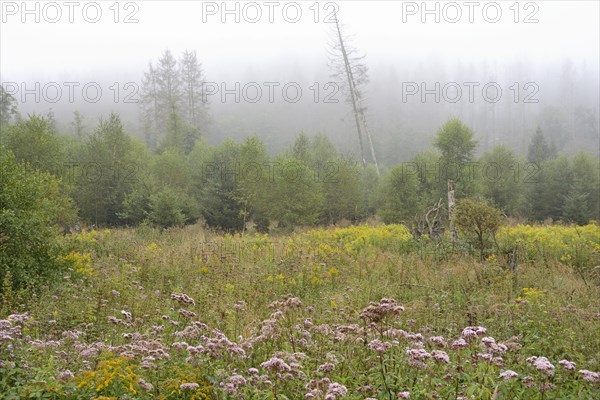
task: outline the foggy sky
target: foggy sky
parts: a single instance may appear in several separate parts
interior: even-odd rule
[[[322,21],[332,9],[320,3],[320,23],[314,23],[313,1],[297,2],[303,15],[297,23],[285,22],[282,8],[288,1],[272,7],[274,23],[268,21],[269,7],[258,1],[263,17],[255,24],[243,19],[245,2],[237,2],[242,19],[236,24],[234,15],[222,15],[223,2],[177,1],[136,1],[138,11],[131,7],[120,9],[120,20],[133,11],[137,23],[113,23],[114,11],[109,9],[113,2],[99,2],[103,14],[98,23],[88,23],[83,18],[83,3],[73,9],[73,24],[68,21],[68,8],[59,1],[62,17],[57,23],[46,22],[42,9],[45,2],[27,2],[32,9],[39,3],[41,21],[36,23],[33,15],[22,16],[21,2],[3,1],[3,12],[10,2],[16,4],[19,9],[16,15],[3,15],[0,39],[0,69],[3,80],[60,79],[109,72],[117,77],[128,72],[135,75],[168,47],[176,55],[186,49],[196,49],[208,75],[217,79],[232,79],[246,69],[269,69],[273,66],[297,64],[310,68],[323,63],[330,25]],[[426,23],[421,22],[422,14],[408,15],[412,4],[422,9],[422,2],[382,1],[342,1],[335,3],[340,7],[339,15],[348,32],[355,33],[355,45],[367,55],[370,64],[385,63],[393,64],[404,59],[417,60],[435,57],[463,61],[482,59],[505,61],[521,56],[533,64],[566,57],[599,60],[599,1],[537,1],[539,9],[534,16],[539,23],[514,23],[513,1],[499,1],[502,17],[497,23],[485,22],[482,7],[491,2],[476,2],[480,5],[473,8],[473,24],[468,21],[468,8],[462,1],[456,2],[463,15],[457,23],[446,22],[443,12],[446,2],[426,2],[426,7],[433,9],[438,3],[440,22],[436,24],[434,15],[426,15]],[[525,2],[520,2],[520,21],[535,9],[530,6],[525,11]],[[203,9],[210,11],[208,2],[219,8],[216,15],[203,14]],[[456,8],[450,7],[445,10],[447,18],[453,18]],[[245,10],[250,19],[256,8],[249,7]],[[54,9],[46,8],[47,18],[53,18]],[[488,7],[487,16],[494,18],[494,7]],[[294,7],[288,7],[287,15],[293,19]],[[88,15],[93,18],[93,8],[87,8]],[[229,2],[226,7],[233,9],[236,2]],[[403,7],[407,12],[403,21]]]
[[[600,19],[600,1],[520,1],[479,2],[394,1],[282,2],[120,1],[117,24],[112,1],[76,2],[72,9],[63,2],[26,2],[29,9],[37,7],[40,23],[34,21],[35,13],[23,15],[22,2],[2,1],[0,33],[0,81],[26,83],[28,88],[35,82],[102,82],[104,103],[59,105],[29,101],[19,106],[23,112],[44,112],[53,107],[59,119],[69,119],[76,108],[89,114],[121,111],[135,132],[136,106],[129,104],[105,104],[111,82],[139,82],[150,61],[155,62],[167,47],[177,58],[185,50],[195,50],[209,82],[304,82],[326,83],[330,78],[327,68],[328,44],[332,38],[332,24],[324,21],[336,4],[345,34],[353,36],[352,45],[364,55],[370,71],[371,85],[366,89],[369,95],[370,118],[383,117],[372,122],[377,140],[407,126],[408,116],[424,120],[425,125],[411,120],[411,132],[431,134],[432,124],[446,117],[446,112],[405,112],[391,122],[388,117],[395,112],[378,97],[385,91],[397,91],[399,83],[416,79],[481,81],[487,79],[543,82],[540,92],[540,106],[525,111],[539,113],[542,107],[552,105],[547,95],[560,99],[559,83],[566,59],[580,76],[593,79],[577,84],[587,90],[585,99],[598,92]],[[232,105],[225,113],[217,96],[212,98],[213,131],[220,136],[260,133],[272,136],[287,120],[291,132],[302,130],[334,131],[349,126],[348,111],[342,105],[313,107],[315,119],[307,119],[305,114],[282,117],[280,111],[292,106],[276,102],[269,108],[253,114],[252,104]],[[96,4],[102,13],[97,23],[86,22],[85,18],[94,18]],[[486,136],[496,120],[479,124]],[[234,10],[237,4],[240,21],[235,21],[236,13],[223,15],[224,7]],[[262,13],[260,21],[251,23],[257,9]],[[62,14],[58,22],[50,23],[47,19],[56,18],[56,9]],[[123,23],[124,18],[131,13],[135,23]],[[326,117],[331,115],[335,109],[336,118],[315,118],[319,112]],[[445,104],[443,109],[454,114],[457,109]],[[301,11],[298,22],[292,23],[297,8]],[[439,11],[424,15],[423,7]],[[394,88],[390,87],[389,78],[395,78]],[[592,107],[597,109],[597,99],[593,99]],[[69,10],[75,22],[69,23]],[[527,17],[538,22],[525,23]],[[319,21],[314,21],[316,8]],[[269,10],[274,21],[269,21]]]

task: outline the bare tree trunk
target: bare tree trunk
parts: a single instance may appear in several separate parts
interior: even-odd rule
[[[451,239],[454,243],[457,240],[458,236],[456,229],[454,225],[454,219],[455,197],[454,183],[452,180],[448,180],[448,203],[449,223],[450,229]]]
[[[349,91],[351,99],[357,132],[358,133],[361,156],[363,167],[366,167],[366,160],[365,158],[363,141],[361,125],[359,117],[359,112],[355,89],[355,84],[352,73],[346,50],[344,44],[338,20],[336,14],[335,17],[336,28],[338,36],[340,47],[344,61],[346,76],[348,81]]]
[[[371,135],[369,130],[364,112],[361,107],[361,114],[367,137],[369,145],[372,158],[375,165],[377,176],[378,174],[379,177],[380,173],[378,166],[377,158],[376,157]]]

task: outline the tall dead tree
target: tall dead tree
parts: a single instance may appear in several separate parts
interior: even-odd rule
[[[368,127],[367,121],[365,113],[366,108],[363,104],[363,97],[361,86],[368,82],[367,66],[362,62],[363,56],[355,56],[356,49],[349,47],[342,32],[336,12],[335,17],[336,38],[334,42],[331,46],[330,56],[330,65],[334,72],[333,76],[343,83],[342,87],[347,93],[349,102],[351,103],[357,132],[359,141],[361,158],[364,168],[367,164],[363,134],[366,136],[372,160],[379,176],[379,170],[371,133]]]

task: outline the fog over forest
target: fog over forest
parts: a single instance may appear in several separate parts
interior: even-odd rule
[[[0,79],[5,89],[17,99],[20,114],[53,112],[60,132],[71,133],[74,111],[83,113],[86,130],[93,131],[99,116],[118,111],[129,134],[145,137],[139,103],[143,93],[142,80],[150,62],[156,64],[168,48],[177,60],[186,51],[195,51],[204,74],[208,118],[200,133],[212,143],[255,135],[263,139],[268,150],[274,154],[288,147],[300,132],[326,134],[343,153],[357,155],[358,143],[352,111],[340,81],[333,77],[329,64],[331,44],[337,38],[331,12],[336,10],[345,36],[368,69],[368,82],[363,86],[366,116],[380,163],[390,167],[429,147],[438,128],[449,118],[457,117],[475,131],[479,155],[496,144],[505,144],[522,155],[538,126],[560,150],[571,155],[583,149],[599,155],[599,2],[593,1],[490,2],[398,2],[387,1],[305,2],[233,2],[147,1],[111,3],[100,1],[96,7],[83,2],[72,10],[60,1],[49,7],[46,2],[7,2],[3,2],[0,42]],[[90,83],[89,99],[81,89]],[[94,92],[98,86],[102,92],[95,101]],[[98,23],[91,23],[99,9]]]

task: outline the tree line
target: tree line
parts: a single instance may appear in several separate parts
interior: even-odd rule
[[[54,177],[69,201],[60,200],[63,205],[72,205],[76,212],[63,212],[63,226],[71,223],[66,216],[100,226],[133,226],[146,222],[164,228],[194,223],[202,218],[209,227],[227,231],[240,231],[250,227],[263,233],[274,227],[289,229],[299,226],[336,224],[344,221],[355,223],[375,216],[387,223],[403,223],[412,228],[420,225],[427,212],[446,203],[449,179],[455,183],[457,199],[466,198],[485,200],[508,216],[531,221],[551,220],[583,224],[600,217],[600,161],[584,151],[572,157],[560,154],[539,128],[533,135],[526,154],[521,155],[504,146],[497,146],[476,158],[477,145],[473,131],[458,119],[448,120],[436,133],[430,150],[416,154],[408,161],[385,170],[378,176],[373,165],[363,166],[359,160],[339,152],[324,134],[311,137],[301,132],[285,152],[271,156],[260,138],[252,136],[241,141],[225,140],[219,145],[210,145],[202,136],[195,140],[191,148],[186,148],[183,136],[171,143],[167,138],[156,149],[127,134],[118,114],[111,114],[107,119],[101,119],[92,133],[85,136],[59,134],[46,116],[32,115],[17,122],[1,125],[2,154],[11,154],[15,162]],[[441,217],[438,222],[443,225],[448,221]]]

